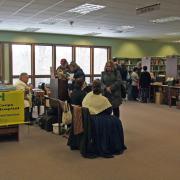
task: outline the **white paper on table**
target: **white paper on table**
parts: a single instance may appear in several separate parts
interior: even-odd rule
[[[72,84],[72,80],[74,76],[74,73],[70,73],[69,76],[68,84]]]

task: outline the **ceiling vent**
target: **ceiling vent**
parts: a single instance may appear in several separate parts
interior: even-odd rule
[[[51,18],[40,22],[40,24],[53,25],[58,23],[59,22],[65,21],[63,19],[55,18]]]
[[[136,8],[136,13],[137,15],[147,13],[153,11],[161,9],[160,8],[160,3],[156,3],[154,4],[145,6],[140,8]]]
[[[92,33],[83,34],[86,36],[95,36],[101,34],[101,33],[92,32]]]
[[[125,31],[121,30],[117,30],[113,33],[123,33]]]
[[[20,31],[27,32],[35,32],[41,29],[42,28],[26,28]]]

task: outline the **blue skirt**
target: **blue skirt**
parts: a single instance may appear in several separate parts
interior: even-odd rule
[[[99,156],[106,157],[110,157],[114,155],[121,154],[122,154],[126,147],[124,143],[124,136],[122,124],[119,118],[115,117],[115,116],[103,114],[98,114],[100,115],[93,115],[91,116],[92,126],[92,137],[95,150],[96,154]]]

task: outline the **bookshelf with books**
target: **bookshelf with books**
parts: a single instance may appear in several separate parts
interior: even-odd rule
[[[177,69],[178,76],[180,80],[180,58],[178,58]]]
[[[141,58],[123,58],[117,57],[118,61],[119,65],[120,64],[124,63],[126,66],[128,71],[133,71],[133,68],[137,66],[140,61],[141,63]]]
[[[180,79],[180,56],[176,55],[172,55],[174,56],[167,56],[166,67],[166,73],[167,77],[174,77],[176,79]]]
[[[152,72],[154,75],[156,77],[160,75],[166,75],[166,58],[164,57],[145,57],[143,58],[142,59],[142,67],[145,66],[147,66],[149,72]]]

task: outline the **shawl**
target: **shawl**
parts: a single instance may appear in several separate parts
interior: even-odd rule
[[[86,95],[82,103],[82,107],[85,107],[89,109],[90,114],[94,115],[98,114],[111,107],[112,106],[107,98],[101,95],[101,94],[98,95],[94,94],[92,91]]]

